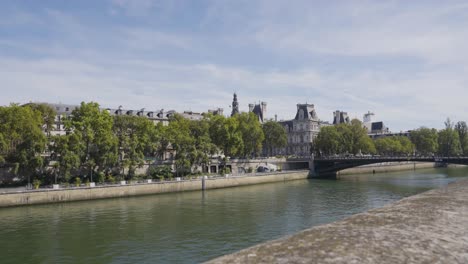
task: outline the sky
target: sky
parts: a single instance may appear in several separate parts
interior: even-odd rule
[[[314,104],[319,118],[325,121],[332,121],[334,110],[346,111],[351,118],[361,118],[368,111],[375,113],[375,121],[382,121],[394,132],[418,128],[422,126],[442,128],[446,119],[468,121],[468,1],[416,1],[385,1],[241,0],[82,0],[78,1],[46,0],[0,0],[0,104],[39,102],[78,104],[83,101],[97,101],[104,107],[116,108],[121,105],[126,109],[205,111],[221,107],[227,115],[231,111],[232,93],[237,92],[241,111],[247,111],[249,103],[267,102],[267,118],[294,119],[297,103]]]

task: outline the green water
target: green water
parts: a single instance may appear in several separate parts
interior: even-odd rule
[[[0,209],[0,263],[195,263],[204,261],[266,241],[288,235],[313,226],[331,222],[443,185],[468,175],[468,169],[434,169],[386,174],[348,176],[339,180],[303,180],[216,190],[158,195],[139,197]]]

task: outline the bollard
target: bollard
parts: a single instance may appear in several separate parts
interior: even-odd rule
[[[202,176],[202,190],[203,192],[206,188],[206,182],[205,182],[207,178],[207,176]]]

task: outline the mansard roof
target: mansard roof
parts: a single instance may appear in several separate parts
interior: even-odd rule
[[[314,105],[312,104],[298,104],[297,107],[297,112],[295,118],[295,120],[300,120],[299,115],[301,109],[304,113],[304,119],[309,120],[318,120],[318,118],[314,108]]]

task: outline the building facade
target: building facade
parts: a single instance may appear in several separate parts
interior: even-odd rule
[[[295,118],[291,120],[278,122],[286,129],[288,141],[286,148],[274,150],[276,155],[284,155],[307,156],[311,155],[312,145],[319,132],[321,127],[330,125],[330,124],[319,119],[313,104],[297,104],[297,109]]]

